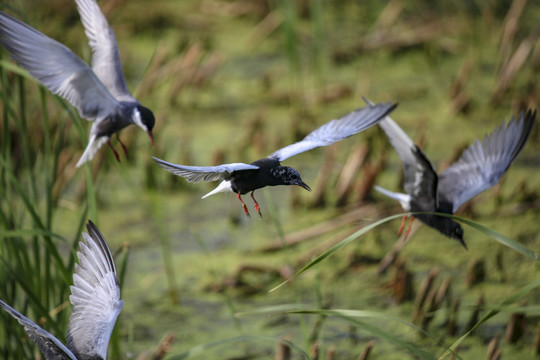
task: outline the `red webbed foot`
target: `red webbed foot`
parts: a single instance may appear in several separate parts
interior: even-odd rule
[[[119,143],[120,143],[123,150],[126,156],[127,159],[128,154],[127,149],[124,143],[120,140],[119,133],[116,133],[116,137]]]
[[[249,217],[250,217],[250,215],[247,207],[243,200],[242,200],[240,192],[239,194],[238,192],[237,196],[240,201],[241,202],[246,215]]]
[[[262,214],[260,210],[260,207],[258,203],[254,197],[254,191],[252,191],[251,194],[251,196],[254,202],[254,206],[260,217],[262,218]]]
[[[408,237],[411,231],[412,227],[412,223],[414,219],[413,215],[412,217],[411,215],[409,218],[409,224],[407,232],[406,231],[404,240],[406,240]]]
[[[120,158],[118,153],[112,144],[110,140],[110,138],[107,142],[107,143],[112,150],[114,154],[117,161],[120,162]]]
[[[404,215],[402,218],[402,221],[400,227],[398,231],[398,236],[401,236],[405,227],[406,218],[408,217],[409,219],[408,229],[405,234],[405,240],[407,239],[410,233],[412,227],[412,223],[415,217],[411,216]]]

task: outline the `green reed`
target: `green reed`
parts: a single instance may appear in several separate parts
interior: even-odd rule
[[[62,153],[68,145],[64,129],[68,121],[74,122],[83,143],[87,141],[81,122],[66,102],[51,95],[47,90],[28,79],[28,75],[0,58],[0,96],[2,140],[0,151],[0,298],[63,341],[66,335],[70,312],[69,296],[76,253],[89,212],[97,216],[95,195],[89,165],[86,170],[87,197],[82,199],[83,204],[77,210],[77,221],[70,227],[75,231],[70,235],[60,234],[55,223],[59,208],[58,193],[62,194],[71,185],[70,180],[59,190],[55,188],[59,179],[59,169]],[[38,351],[26,335],[23,328],[6,313],[2,312],[2,324],[0,328],[0,353],[3,358],[32,358]],[[62,108],[63,115],[56,119],[50,119],[50,107],[51,99]],[[119,336],[113,336],[111,347],[119,354]]]

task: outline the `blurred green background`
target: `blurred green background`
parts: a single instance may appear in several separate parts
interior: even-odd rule
[[[379,128],[373,128],[340,143],[293,157],[283,164],[297,168],[314,192],[292,187],[265,188],[256,192],[264,218],[257,218],[248,196],[245,200],[254,216],[247,218],[234,194],[219,194],[204,200],[199,199],[217,184],[189,184],[154,165],[151,155],[179,164],[200,165],[253,161],[301,138],[319,125],[364,105],[362,95],[376,102],[400,102],[391,117],[417,142],[440,170],[450,164],[467,145],[526,108],[536,109],[540,96],[540,3],[533,1],[402,1],[172,0],[166,1],[117,0],[98,2],[117,37],[127,83],[134,95],[156,115],[155,146],[133,125],[120,133],[130,152],[117,164],[111,151],[104,146],[87,168],[74,168],[87,143],[89,126],[66,102],[53,96],[14,65],[5,51],[0,51],[0,139],[0,297],[63,340],[67,331],[69,286],[82,225],[90,218],[98,225],[116,256],[125,304],[111,342],[110,358],[148,359],[156,357],[207,359],[288,359],[279,340],[288,339],[294,358],[357,359],[374,340],[369,359],[435,359],[491,310],[501,311],[466,337],[453,357],[467,359],[485,358],[495,337],[503,359],[535,359],[540,345],[539,263],[476,229],[465,225],[466,252],[459,244],[422,225],[384,272],[380,265],[396,245],[399,219],[378,226],[279,289],[268,292],[312,260],[358,229],[400,211],[399,205],[371,190],[374,183],[401,192],[402,164]],[[474,199],[458,213],[534,251],[539,251],[540,138],[537,125],[527,145],[499,185]],[[0,8],[62,43],[88,61],[92,56],[73,0],[34,1],[7,1]],[[0,353],[5,359],[41,357],[17,323],[3,314],[0,330]],[[427,304],[418,306],[426,279],[431,280]],[[314,309],[313,313],[284,314],[284,310]],[[358,312],[329,313],[322,310],[347,309]],[[510,321],[517,322],[514,331],[507,330]],[[497,307],[510,297],[511,306]],[[522,297],[519,288],[530,287]]]

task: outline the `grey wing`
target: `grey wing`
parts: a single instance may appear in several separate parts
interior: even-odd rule
[[[224,164],[217,166],[202,167],[179,165],[167,162],[153,156],[154,161],[164,169],[178,176],[184,177],[187,181],[192,182],[206,181],[207,182],[228,179],[233,172],[238,171],[259,169],[258,166],[242,163],[238,163]]]
[[[317,147],[327,146],[351,136],[364,130],[374,125],[382,118],[394,110],[397,104],[387,103],[382,103],[375,105],[369,105],[363,108],[360,108],[338,119],[333,120],[321,126],[310,133],[302,140],[278,150],[271,154],[269,158],[275,159],[281,161],[298,154]]]
[[[99,80],[90,67],[68,48],[31,27],[5,13],[0,11],[0,42],[15,61],[52,92],[64,98],[79,110],[80,115],[89,120],[104,117],[119,104]]]
[[[113,31],[95,0],[76,0],[78,10],[87,36],[89,40],[89,44],[92,50],[92,68],[97,77],[118,101],[136,101],[132,96],[127,87],[123,74],[119,52],[115,36]]]
[[[80,250],[77,254],[79,263],[75,265],[74,284],[71,288],[70,300],[73,305],[73,311],[70,318],[67,340],[67,345],[78,358],[94,358],[99,357],[105,360],[110,337],[118,316],[123,306],[123,302],[120,298],[120,288],[113,259],[108,245],[96,226],[90,220],[87,229],[90,234],[82,233],[86,243],[80,241]]]
[[[24,328],[26,332],[32,340],[38,347],[44,355],[47,360],[77,360],[74,354],[54,336],[14,309],[3,301],[0,299],[0,306],[21,324]]]
[[[379,127],[384,131],[393,147],[396,151],[403,165],[404,173],[404,185],[405,191],[409,194],[413,194],[416,188],[415,183],[418,181],[417,176],[419,163],[418,162],[418,158],[415,153],[417,147],[409,137],[389,116],[386,116],[378,122]],[[370,105],[374,105],[371,101],[364,97],[365,102]],[[429,161],[422,152],[424,158],[429,164]],[[432,168],[431,163],[428,167]]]
[[[536,112],[528,111],[524,116],[523,111],[517,120],[512,117],[506,127],[504,122],[490,134],[486,135],[482,141],[477,140],[464,151],[460,158],[440,175],[438,192],[440,198],[452,206],[452,212],[456,212],[463,203],[498,183],[513,161],[519,154],[524,146],[530,134],[535,121]]]

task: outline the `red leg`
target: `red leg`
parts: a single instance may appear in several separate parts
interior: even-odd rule
[[[398,231],[398,235],[399,237],[402,233],[404,229],[405,225],[406,218],[409,216],[405,215],[402,217],[402,221],[400,227]]]
[[[127,149],[124,143],[120,140],[119,134],[117,131],[116,136],[116,137],[118,141],[121,145],[126,156],[127,159]]]
[[[414,219],[414,217],[412,216],[410,216],[409,221],[409,226],[407,231],[405,235],[405,240],[407,239],[409,235],[412,228],[412,223]]]
[[[114,147],[113,146],[110,140],[110,138],[107,143],[108,143],[109,146],[112,150],[113,151],[117,161],[120,162],[119,154],[118,153]]]
[[[261,218],[262,218],[262,213],[261,215],[260,207],[258,203],[254,197],[254,191],[252,191],[251,194],[252,200],[253,198],[255,208]]]
[[[239,192],[237,196],[238,198],[242,204],[244,210],[247,216],[250,217],[250,215],[248,209],[246,205],[243,201],[241,197],[241,195]]]

